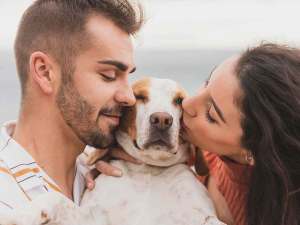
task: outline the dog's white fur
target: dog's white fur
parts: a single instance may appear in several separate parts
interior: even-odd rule
[[[152,79],[142,81],[139,85],[134,86],[134,91],[143,89],[143,94],[147,94],[147,101],[142,102],[138,100],[135,112],[134,124],[128,124],[123,126],[133,126],[130,133],[121,128],[117,133],[117,140],[127,153],[144,162],[142,166],[118,160],[112,161],[112,165],[121,168],[124,175],[120,178],[101,175],[96,179],[96,185],[94,191],[86,191],[81,202],[81,207],[76,206],[69,200],[60,194],[52,193],[46,194],[33,201],[25,210],[13,210],[12,213],[0,218],[0,225],[9,225],[14,224],[18,225],[49,224],[72,225],[76,224],[95,225],[136,225],[140,224],[147,225],[219,225],[223,224],[218,220],[211,200],[206,189],[196,178],[193,172],[187,165],[183,164],[187,159],[188,144],[179,140],[179,133],[181,110],[179,105],[174,104],[174,98],[182,91],[174,81],[150,78]],[[157,144],[148,145],[147,149],[142,148],[149,140],[151,128],[149,121],[150,115],[156,112],[165,112],[173,117],[173,125],[168,129],[169,135],[169,147]],[[81,161],[88,161],[85,155],[81,155]],[[90,151],[90,157],[95,151]]]

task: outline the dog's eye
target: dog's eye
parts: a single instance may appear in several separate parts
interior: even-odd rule
[[[181,97],[179,97],[175,99],[174,102],[176,105],[181,105],[182,104],[183,98]]]

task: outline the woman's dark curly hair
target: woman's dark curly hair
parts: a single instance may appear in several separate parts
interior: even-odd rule
[[[239,100],[241,110],[243,114],[242,125],[243,130],[242,143],[243,147],[250,151],[253,155],[255,162],[252,172],[246,209],[247,213],[246,217],[247,225],[300,225],[300,52],[298,49],[280,45],[272,44],[262,44],[257,47],[248,50],[241,55],[236,67],[236,73],[239,80],[242,93]]]

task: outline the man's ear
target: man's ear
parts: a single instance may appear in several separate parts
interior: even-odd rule
[[[196,147],[195,152],[195,170],[198,175],[203,176],[209,175],[209,169],[205,160],[203,156],[203,154],[201,150]]]
[[[44,53],[42,52],[35,52],[31,54],[30,59],[30,75],[32,78],[33,82],[34,82],[39,86],[41,91],[48,95],[54,92],[54,84],[55,76],[53,76],[54,60]]]

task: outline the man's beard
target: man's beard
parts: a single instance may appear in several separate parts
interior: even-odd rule
[[[121,114],[121,106],[113,107],[104,107],[100,109],[97,115],[97,118],[93,122],[93,117],[96,113],[97,109],[91,105],[80,95],[78,91],[73,84],[72,78],[69,77],[69,80],[63,80],[56,98],[56,101],[63,118],[67,124],[84,144],[92,146],[96,148],[107,148],[115,143],[115,132],[118,127],[111,125],[107,128],[107,132],[105,132],[98,126],[99,122],[98,121],[102,113],[106,113],[111,112]],[[72,74],[62,74],[62,76],[72,76]]]

